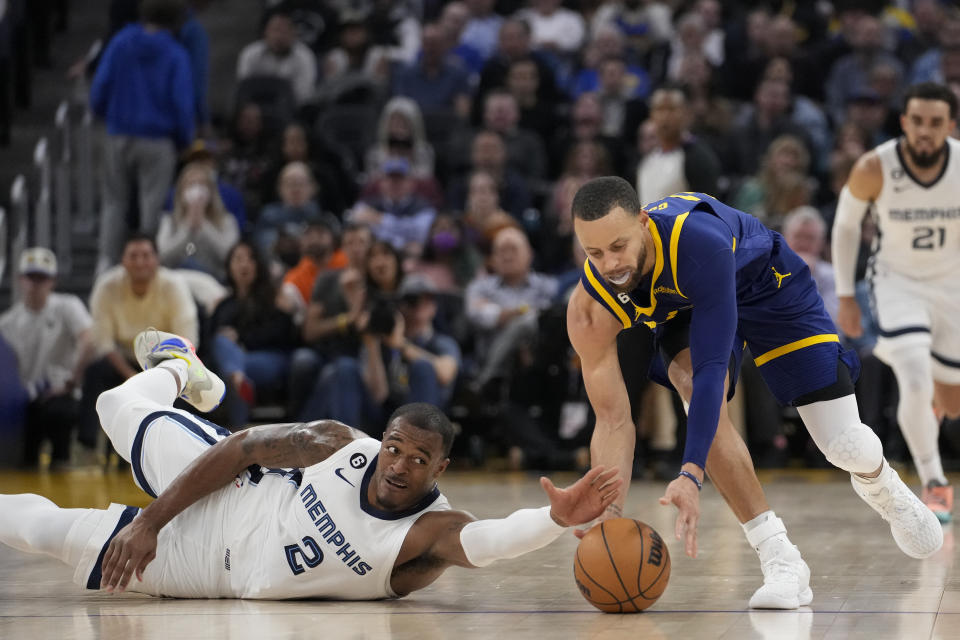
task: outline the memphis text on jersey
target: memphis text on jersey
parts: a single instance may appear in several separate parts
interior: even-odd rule
[[[365,575],[373,568],[363,560],[358,551],[351,548],[351,544],[340,530],[318,497],[312,484],[308,484],[300,490],[300,496],[308,516],[314,524],[320,536],[331,548],[336,549],[335,555],[359,576]],[[295,576],[306,570],[320,564],[324,558],[323,550],[311,536],[304,536],[302,547],[296,544],[285,547],[288,562]]]

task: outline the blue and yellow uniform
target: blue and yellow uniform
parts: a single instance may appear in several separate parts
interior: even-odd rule
[[[732,368],[729,395],[733,393],[744,347],[748,346],[767,385],[782,404],[802,404],[805,396],[838,383],[838,359],[845,363],[853,381],[859,372],[859,362],[854,352],[844,350],[805,262],[787,246],[782,236],[762,225],[757,219],[702,193],[679,193],[646,206],[654,248],[654,267],[629,294],[615,290],[588,259],[584,264],[581,281],[586,291],[621,322],[624,329],[645,326],[655,333],[659,354],[652,363],[649,377],[670,387],[666,372],[670,360],[685,346],[690,346],[694,384],[688,419],[688,434],[683,461],[704,465],[716,429],[728,367]]]

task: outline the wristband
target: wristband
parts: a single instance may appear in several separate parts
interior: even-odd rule
[[[698,479],[695,475],[690,472],[685,470],[681,470],[678,475],[678,477],[687,477],[696,484],[698,491],[702,491],[702,481]]]
[[[339,332],[344,333],[348,327],[349,321],[349,317],[347,313],[342,313],[336,316],[337,323],[337,327]]]

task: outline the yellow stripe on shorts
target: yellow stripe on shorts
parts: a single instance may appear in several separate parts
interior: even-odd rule
[[[837,334],[822,334],[809,337],[778,347],[763,354],[755,358],[755,365],[761,366],[774,359],[806,347],[822,343],[839,342],[839,338]]]

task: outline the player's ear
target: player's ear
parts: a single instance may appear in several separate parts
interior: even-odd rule
[[[446,469],[450,462],[450,458],[445,458],[438,466],[434,476],[435,479],[439,477]]]
[[[638,217],[638,221],[645,226],[649,218],[649,214],[645,209],[641,208]]]

